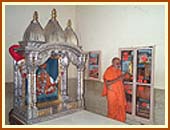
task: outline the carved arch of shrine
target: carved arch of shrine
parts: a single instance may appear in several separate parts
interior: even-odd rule
[[[28,76],[28,81],[33,81],[32,87],[34,93],[31,93],[31,87],[29,88],[28,92],[28,102],[31,104],[37,104],[36,89],[36,73],[38,66],[39,66],[46,62],[51,55],[61,56],[60,57],[60,61],[59,61],[63,71],[63,73],[61,76],[61,93],[62,101],[63,103],[69,98],[67,94],[68,87],[67,84],[68,79],[67,78],[67,68],[68,68],[70,63],[71,63],[76,66],[77,70],[77,97],[76,99],[78,104],[78,108],[82,108],[84,107],[83,88],[83,73],[85,65],[86,58],[86,54],[79,48],[78,47],[73,45],[69,45],[65,43],[54,43],[38,44],[37,41],[35,45],[32,43],[25,48],[25,54],[26,64]],[[30,74],[34,74],[33,78],[32,80]],[[36,107],[36,105],[33,106]],[[27,83],[30,84],[32,83]],[[27,85],[30,86],[32,85]]]

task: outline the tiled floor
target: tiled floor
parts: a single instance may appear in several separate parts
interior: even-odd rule
[[[154,124],[161,125],[165,124],[165,91],[161,90],[155,90],[155,97],[154,95],[155,99],[154,105],[155,103],[154,110]]]
[[[9,124],[8,119],[8,115],[10,111],[13,107],[13,84],[11,83],[6,83],[5,88],[5,124]]]
[[[128,125],[119,121],[113,120],[109,118],[102,116],[101,115],[90,112],[89,111],[81,110],[82,111],[78,111],[74,113],[60,117],[49,121],[46,121],[35,124],[38,125]]]
[[[164,125],[165,123],[165,92],[166,91],[162,90],[155,89],[154,92],[155,101],[154,102],[155,106],[154,104],[154,125]],[[13,87],[11,83],[6,83],[5,96],[5,124],[9,124],[8,119],[8,114],[11,109],[13,106],[12,107],[13,101]],[[127,119],[126,123],[127,123],[131,125],[139,125],[139,122],[134,122],[136,121],[132,120]]]

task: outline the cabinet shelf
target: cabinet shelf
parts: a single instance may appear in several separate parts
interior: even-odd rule
[[[136,82],[136,85],[148,86],[152,86],[152,84],[144,83],[142,83]]]

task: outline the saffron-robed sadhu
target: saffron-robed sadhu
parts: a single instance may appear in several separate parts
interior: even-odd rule
[[[125,96],[124,87],[122,81],[122,74],[121,70],[116,68],[112,65],[106,69],[106,70],[103,76],[104,82],[104,86],[102,94],[102,96],[107,96],[108,113],[107,114],[108,117],[119,121],[125,122],[126,118],[126,100]],[[115,81],[112,84],[108,85],[107,82],[110,81]]]

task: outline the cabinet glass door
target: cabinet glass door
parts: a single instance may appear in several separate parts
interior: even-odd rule
[[[130,114],[132,114],[132,105],[133,107],[132,101],[132,97],[133,93],[132,95],[133,89],[133,85],[131,84],[124,84],[125,90],[125,94],[127,103],[126,112]]]
[[[136,76],[137,82],[142,83],[151,83],[151,74],[152,58],[152,50],[150,49],[139,49],[141,50],[137,50],[137,74]]]
[[[149,119],[150,117],[150,116],[151,108],[150,110],[151,104],[151,98],[150,100],[151,94],[151,79],[152,61],[152,49],[138,49],[137,52],[137,72],[136,77],[137,81],[136,92],[136,115],[142,117]]]
[[[138,85],[137,84],[136,95],[136,115],[141,117],[148,118],[149,120],[150,116],[150,86]]]
[[[132,81],[133,83],[133,67],[134,51],[132,50],[124,50],[122,51],[121,52],[121,68],[123,73],[124,73],[128,72],[130,75],[130,77],[124,79],[125,94],[127,102],[126,112],[130,114],[132,114],[132,98],[133,86]]]
[[[129,82],[133,82],[133,66],[134,52],[133,50],[124,50],[122,51],[121,52],[121,60],[122,64],[121,62],[121,68],[123,73],[128,72],[130,75],[130,77],[125,79],[125,81]]]

